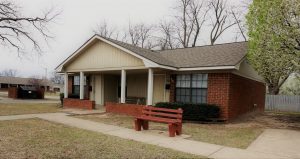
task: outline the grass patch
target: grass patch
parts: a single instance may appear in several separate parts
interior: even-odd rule
[[[283,115],[294,116],[298,116],[299,117],[300,116],[300,112],[293,112],[279,111],[266,111],[266,113],[272,115],[272,114],[275,115]]]
[[[192,135],[190,139],[200,141],[226,146],[240,148],[246,149],[263,131],[264,130],[260,128],[250,127],[232,127],[227,125],[211,124],[194,124],[186,123],[183,127],[184,133]]]
[[[45,96],[48,96],[59,97],[60,93],[56,92],[57,93],[53,93],[45,92]]]
[[[253,127],[233,126],[229,124],[205,124],[187,123],[183,123],[183,133],[191,136],[189,139],[227,146],[239,148],[247,148],[251,143],[253,141],[263,132],[262,128]],[[100,122],[102,123],[115,125],[128,128],[133,129],[134,125],[134,118],[128,116],[108,114],[103,115],[92,115],[76,116],[80,118]],[[168,126],[165,124],[150,122],[149,129],[157,130],[168,131]]]
[[[0,115],[12,115],[27,114],[46,113],[58,112],[60,110],[59,105],[60,104],[35,103],[0,103]]]
[[[133,141],[89,131],[76,128],[73,128],[58,124],[36,119],[32,119],[30,120],[26,120],[4,121],[0,122],[0,158],[87,158],[91,159],[96,158],[199,158],[201,157],[168,149]]]

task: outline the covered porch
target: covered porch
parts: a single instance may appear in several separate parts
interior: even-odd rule
[[[168,79],[168,75],[166,71],[160,69],[148,68],[142,69],[129,69],[93,71],[69,72],[64,73],[65,78],[64,97],[64,106],[68,107],[88,109],[94,109],[98,107],[115,104],[148,105],[153,105],[158,102],[164,102],[169,101],[169,90],[167,86],[169,83]]]

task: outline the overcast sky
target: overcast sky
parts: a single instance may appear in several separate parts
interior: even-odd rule
[[[60,64],[65,58],[71,54],[88,39],[93,35],[93,29],[97,23],[99,23],[104,20],[115,25],[119,28],[125,28],[128,24],[129,19],[133,23],[143,22],[151,24],[158,23],[160,19],[171,16],[174,12],[173,9],[175,0],[15,0],[15,3],[22,7],[22,12],[26,15],[41,15],[41,12],[54,6],[63,12],[62,13],[57,20],[57,24],[51,26],[51,32],[55,35],[55,39],[49,41],[49,47],[44,48],[45,51],[40,57],[33,53],[28,53],[27,57],[19,58],[16,51],[0,46],[1,51],[0,52],[0,71],[4,69],[16,69],[19,76],[27,77],[36,75],[40,76],[45,75],[45,71],[47,68],[48,73],[52,72],[56,66]],[[233,40],[232,34],[233,30],[229,30],[218,43],[227,42],[232,42]],[[200,41],[204,44],[208,42],[203,37]],[[238,3],[238,0],[232,0],[228,3]]]

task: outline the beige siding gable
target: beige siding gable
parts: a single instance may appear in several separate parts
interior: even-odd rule
[[[109,69],[126,68],[131,68],[138,67],[136,68],[144,67],[144,64],[142,60],[119,49],[106,43],[99,40],[87,48],[82,51],[73,61],[66,65],[65,70],[70,72],[75,71],[93,71]]]
[[[239,67],[239,70],[234,71],[233,73],[237,74],[238,75],[246,77],[257,81],[264,82],[264,80],[257,72],[249,63],[247,60],[245,60],[242,62],[241,63]]]

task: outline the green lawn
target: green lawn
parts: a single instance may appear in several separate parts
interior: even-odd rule
[[[79,158],[86,158],[90,159],[97,158],[169,158],[201,158],[201,157],[179,152],[173,150],[124,139],[119,138],[76,128],[73,128],[58,124],[36,119],[29,120],[0,121],[0,158]]]
[[[58,97],[60,96],[60,93],[55,92],[57,93],[53,93],[45,92],[45,96],[49,96]]]
[[[239,148],[247,148],[251,143],[253,141],[263,132],[263,128],[244,126],[231,126],[227,124],[205,124],[187,123],[183,123],[183,134],[191,135],[190,140],[194,140],[206,142],[221,145]],[[133,117],[118,115],[108,114],[103,115],[92,115],[76,116],[80,118],[100,122],[108,124],[116,125],[124,127],[133,129],[134,123]],[[150,129],[167,131],[168,129],[167,124],[154,123],[150,122]]]
[[[27,114],[44,113],[48,113],[57,112],[62,109],[59,108],[59,104],[54,104],[36,103],[11,103],[3,104],[5,103],[0,103],[0,115],[12,115]]]

